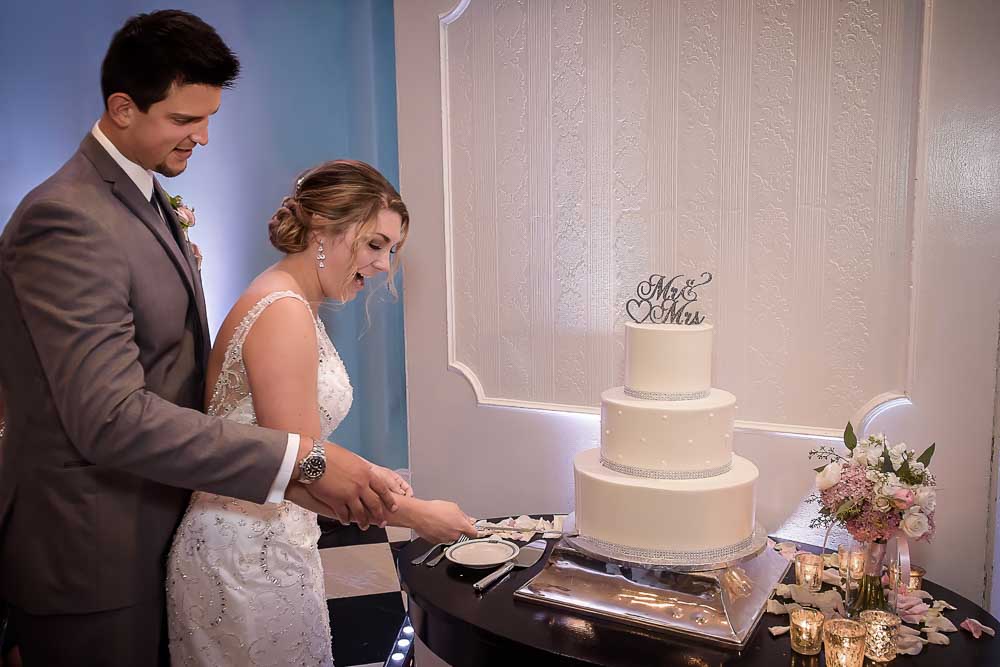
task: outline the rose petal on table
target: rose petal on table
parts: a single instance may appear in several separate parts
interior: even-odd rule
[[[915,637],[910,635],[898,635],[896,643],[897,653],[909,655],[917,655],[921,653],[925,640],[919,637]]]
[[[841,581],[839,570],[835,569],[825,569],[823,572],[822,581],[825,583],[836,586],[839,586]]]
[[[901,609],[897,612],[903,621],[909,623],[918,624],[924,622],[927,618],[926,613],[930,608],[925,604],[919,604],[905,611]]]
[[[990,627],[983,624],[976,619],[966,618],[960,625],[960,627],[972,633],[975,638],[979,639],[983,633],[987,633],[990,637],[995,636],[995,631]]]
[[[932,605],[932,608],[940,610],[948,609],[951,610],[957,610],[957,608],[947,602],[943,600],[935,600]]]
[[[942,615],[930,618],[924,622],[925,628],[930,628],[930,629],[942,632],[957,632],[958,628],[947,618]]]
[[[774,591],[776,596],[778,596],[787,598],[791,596],[789,585],[780,583],[775,587]]]
[[[768,628],[771,634],[775,637],[786,634],[790,631],[790,626],[772,626]]]
[[[927,635],[927,639],[930,644],[944,645],[946,646],[950,644],[950,640],[946,635],[939,632],[934,631],[930,631],[926,633]]]
[[[779,615],[783,615],[788,613],[786,609],[784,604],[773,598],[772,598],[767,601],[766,606],[766,612],[772,614]]]
[[[920,630],[907,625],[900,625],[899,630],[900,634],[912,636],[920,636]]]
[[[830,590],[822,592],[812,592],[799,585],[789,585],[790,592],[793,600],[800,605],[816,608],[825,613],[835,612],[844,613],[844,604],[843,599],[838,591],[834,590]]]
[[[907,594],[899,595],[895,602],[898,610],[908,610],[924,602],[918,597]]]

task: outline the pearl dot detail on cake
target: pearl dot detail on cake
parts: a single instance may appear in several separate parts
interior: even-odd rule
[[[622,415],[623,413],[623,411],[622,410],[618,410],[617,413],[618,415]]]

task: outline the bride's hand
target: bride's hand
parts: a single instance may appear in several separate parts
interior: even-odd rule
[[[384,467],[372,464],[372,469],[375,474],[382,479],[393,493],[404,496],[413,496],[413,492],[412,488],[407,481],[394,471]]]
[[[413,513],[412,529],[422,538],[433,543],[454,542],[462,533],[474,539],[478,536],[473,519],[464,513],[457,504],[449,501],[437,500],[426,501],[414,499],[415,506]]]

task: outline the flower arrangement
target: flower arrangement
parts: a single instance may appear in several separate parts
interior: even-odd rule
[[[903,443],[890,445],[883,434],[869,436],[866,440],[859,442],[849,422],[843,435],[849,456],[842,456],[832,447],[820,447],[809,452],[810,458],[827,461],[823,466],[816,468],[817,499],[820,505],[819,516],[810,523],[812,527],[840,524],[854,537],[861,542],[886,542],[901,530],[909,539],[929,541],[935,532],[934,515],[936,504],[936,480],[928,468],[935,449],[934,443],[918,456]]]

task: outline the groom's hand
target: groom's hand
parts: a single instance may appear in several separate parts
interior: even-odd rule
[[[309,494],[332,511],[337,519],[345,524],[355,521],[363,531],[373,524],[385,526],[387,512],[396,511],[397,504],[386,481],[374,471],[367,460],[339,446],[326,442],[325,446],[326,470],[322,477],[306,487]]]

